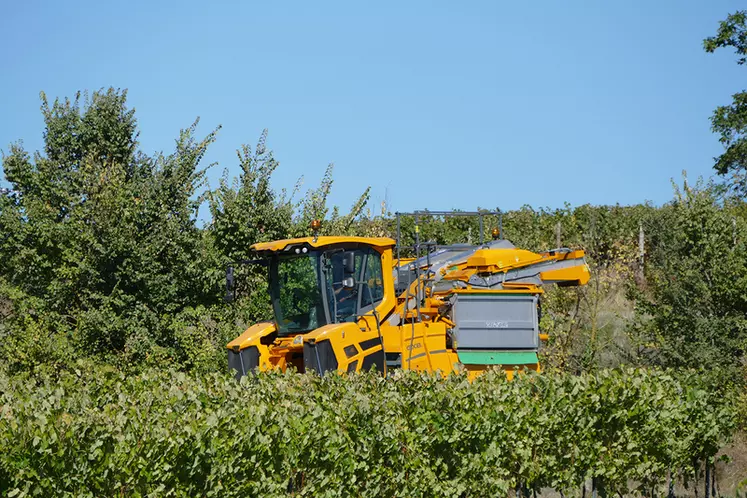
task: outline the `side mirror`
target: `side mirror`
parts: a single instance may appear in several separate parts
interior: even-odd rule
[[[344,252],[343,255],[343,269],[346,274],[355,274],[355,261],[354,256],[355,256],[353,252]]]
[[[342,287],[347,290],[350,290],[355,288],[355,279],[352,277],[344,277],[342,281]]]
[[[235,290],[234,269],[232,266],[228,266],[226,272],[226,294],[224,299],[226,303],[230,303],[234,301],[235,297]]]

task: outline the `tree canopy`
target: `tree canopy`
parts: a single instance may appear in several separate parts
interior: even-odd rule
[[[719,106],[714,112],[711,118],[712,130],[720,135],[720,140],[725,150],[715,161],[714,168],[719,175],[729,176],[731,186],[743,195],[747,195],[747,127],[747,91],[742,91],[734,94],[731,105]],[[712,53],[721,48],[732,48],[737,56],[737,64],[744,65],[747,60],[747,11],[736,11],[721,22],[715,36],[709,37],[704,40],[704,48],[708,53]]]
[[[139,150],[137,123],[133,109],[128,108],[126,91],[109,89],[51,103],[41,94],[44,129],[44,150],[31,154],[19,143],[12,144],[3,159],[4,175],[11,188],[0,199],[0,276],[5,314],[2,326],[9,338],[0,348],[21,368],[81,354],[132,364],[147,362],[175,362],[188,366],[220,352],[219,345],[237,331],[237,315],[252,321],[266,312],[261,285],[246,296],[243,305],[227,310],[221,304],[225,263],[246,258],[251,243],[287,237],[304,232],[307,218],[327,216],[326,200],[332,186],[331,165],[320,186],[298,201],[272,188],[270,178],[279,165],[266,145],[266,129],[254,148],[244,144],[237,152],[239,176],[231,181],[226,174],[214,191],[206,187],[206,170],[201,161],[210,145],[216,140],[218,129],[198,137],[198,120],[181,131],[173,151],[148,155]],[[348,215],[341,215],[336,208],[329,214],[328,229],[345,230],[362,211],[368,198],[367,189]],[[197,208],[206,200],[212,217],[205,229],[197,226]],[[216,334],[216,323],[224,323],[226,335]]]

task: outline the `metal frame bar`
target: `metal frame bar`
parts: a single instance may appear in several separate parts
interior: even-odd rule
[[[499,239],[503,239],[503,230],[502,225],[503,215],[503,211],[442,211],[416,210],[412,212],[395,212],[396,220],[396,242],[397,266],[397,276],[400,277],[401,257],[401,227],[400,218],[403,216],[410,216],[414,217],[415,227],[415,245],[411,247],[414,248],[416,253],[416,261],[420,258],[419,216],[463,216],[472,217],[477,216],[479,219],[479,227],[480,245],[485,244],[483,216],[499,216]],[[428,242],[422,245],[426,245],[426,254],[429,260],[430,256],[429,248],[435,247],[436,249],[452,247],[454,245],[445,245],[441,246]],[[415,269],[416,277],[416,281],[420,281],[420,270],[418,265]],[[418,322],[422,322],[419,301],[417,305]],[[420,295],[419,284],[415,294],[415,299],[418,300]],[[408,280],[407,289],[411,284],[410,277],[410,272],[408,272]]]

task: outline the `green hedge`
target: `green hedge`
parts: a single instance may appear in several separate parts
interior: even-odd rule
[[[735,428],[735,410],[729,390],[703,374],[629,369],[582,375],[531,374],[510,382],[498,373],[491,373],[470,384],[461,376],[443,380],[399,371],[390,380],[367,374],[350,377],[277,374],[246,378],[240,383],[222,375],[193,376],[172,372],[150,372],[129,376],[117,371],[97,369],[94,373],[61,373],[54,379],[0,377],[0,495],[15,496],[435,496],[499,496],[518,488],[551,487],[571,493],[592,476],[604,492],[627,491],[629,479],[651,486],[665,484],[668,471],[690,472],[694,461],[711,458]]]

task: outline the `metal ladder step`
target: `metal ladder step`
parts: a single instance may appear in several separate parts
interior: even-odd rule
[[[386,362],[387,368],[401,368],[401,353],[386,353]]]

